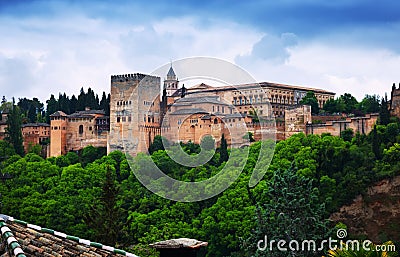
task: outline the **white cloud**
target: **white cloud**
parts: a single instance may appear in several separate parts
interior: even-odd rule
[[[276,59],[263,59],[253,55],[250,60],[245,60],[238,58],[242,65],[259,81],[268,81],[296,85],[300,85],[324,89],[335,92],[338,96],[344,93],[350,93],[360,100],[367,94],[377,94],[384,97],[385,92],[390,92],[392,83],[398,79],[398,68],[400,65],[400,56],[394,52],[384,49],[364,48],[358,46],[350,45],[345,48],[342,46],[336,46],[334,41],[331,44],[314,42],[304,42],[292,47],[284,47],[288,54],[285,62],[276,62]]]
[[[399,55],[393,51],[386,50],[385,46],[368,45],[363,47],[362,33],[357,33],[352,41],[352,33],[336,31],[323,38],[305,39],[292,33],[273,34],[231,21],[189,15],[180,17],[155,19],[151,22],[125,18],[124,20],[100,18],[86,15],[82,12],[67,11],[62,15],[55,15],[46,18],[34,17],[0,17],[0,32],[3,36],[0,44],[0,95],[20,97],[38,97],[44,102],[50,95],[65,92],[69,95],[78,94],[81,87],[91,87],[98,93],[110,91],[110,75],[139,72],[150,73],[171,60],[196,56],[210,56],[237,63],[254,76],[256,80],[308,86],[330,90],[340,94],[348,92],[360,99],[366,94],[377,94],[382,95],[390,90],[391,84],[398,79]],[[386,38],[391,38],[392,33],[385,31]]]
[[[203,21],[193,17],[186,17],[160,20],[149,25],[139,24],[127,24],[109,23],[105,20],[89,18],[79,14],[75,16],[47,19],[31,18],[23,19],[18,21],[8,18],[1,19],[0,34],[9,35],[1,44],[0,54],[3,58],[1,69],[0,92],[8,97],[39,97],[43,102],[52,94],[57,96],[59,92],[65,92],[69,95],[78,94],[81,87],[91,87],[99,94],[103,91],[110,92],[110,75],[139,72],[149,73],[170,60],[192,56],[212,56],[232,61],[237,54],[244,54],[250,51],[253,44],[260,38],[261,34],[249,28],[235,23],[213,20],[207,25],[203,25]],[[21,86],[16,88],[14,82],[17,78]]]

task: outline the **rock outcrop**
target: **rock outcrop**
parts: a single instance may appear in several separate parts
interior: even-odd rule
[[[357,196],[351,205],[341,207],[339,211],[331,215],[330,219],[336,222],[341,222],[347,225],[349,235],[366,237],[368,239],[376,243],[379,243],[390,240],[395,241],[400,241],[400,175],[391,179],[385,179],[368,188],[365,194]]]

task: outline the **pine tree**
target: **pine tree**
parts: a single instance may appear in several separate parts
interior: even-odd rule
[[[15,100],[13,99],[12,107],[10,112],[8,115],[7,120],[6,135],[5,140],[9,142],[14,148],[16,153],[22,156],[24,155],[23,140],[22,136],[21,127],[22,124],[20,111],[18,106],[15,105]]]
[[[105,244],[115,246],[118,240],[121,236],[121,230],[123,226],[122,220],[124,220],[124,214],[121,208],[118,207],[117,203],[119,192],[119,188],[115,181],[115,171],[113,167],[107,164],[106,169],[105,179],[103,183],[101,195],[97,201],[97,203],[92,206],[90,211],[84,218],[88,226],[95,231],[95,240]]]

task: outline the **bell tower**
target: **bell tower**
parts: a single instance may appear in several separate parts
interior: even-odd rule
[[[167,76],[165,80],[164,81],[164,88],[166,91],[167,96],[171,96],[178,90],[178,86],[179,82],[173,69],[172,64],[167,74]]]

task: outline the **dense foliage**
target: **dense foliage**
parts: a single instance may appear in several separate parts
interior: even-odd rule
[[[342,113],[358,116],[362,116],[368,113],[384,113],[389,115],[388,107],[387,105],[388,101],[385,97],[380,100],[380,97],[376,95],[366,95],[359,103],[355,97],[348,93],[346,93],[334,99],[329,99],[324,105],[320,113],[329,113],[327,114]],[[385,118],[389,119],[389,116],[385,117]]]
[[[155,256],[146,245],[160,240],[183,237],[195,238],[209,243],[206,256],[220,257],[225,256],[246,256],[249,252],[249,245],[276,226],[273,221],[276,212],[287,213],[288,209],[284,209],[285,204],[306,202],[310,204],[310,210],[304,209],[304,216],[299,215],[297,226],[302,222],[306,222],[307,211],[319,210],[313,213],[322,221],[342,205],[350,201],[375,181],[400,174],[400,127],[397,122],[386,125],[377,125],[370,135],[346,134],[341,137],[297,134],[276,144],[274,156],[265,176],[255,188],[249,188],[248,183],[258,156],[260,141],[251,144],[245,168],[236,181],[224,192],[210,199],[192,203],[173,202],[160,197],[147,190],[135,177],[124,154],[117,151],[106,156],[92,147],[85,148],[79,155],[72,153],[55,158],[43,159],[32,152],[20,158],[10,144],[0,141],[0,159],[2,172],[12,174],[13,178],[0,184],[2,199],[2,213],[39,225],[84,238],[95,240],[129,249],[140,256]],[[206,164],[193,168],[180,165],[171,160],[167,152],[159,146],[152,149],[152,160],[168,175],[183,181],[200,181],[218,173],[225,164],[226,155],[238,163],[244,162],[241,154],[233,156],[226,152],[225,146]],[[182,145],[185,152],[195,155],[199,152],[199,146],[191,143]],[[284,182],[279,176],[293,179],[293,183],[300,183],[304,187],[295,187]],[[148,161],[148,156],[139,155],[135,158],[138,163]],[[279,188],[273,189],[273,182],[279,182]],[[313,192],[310,196],[303,196],[306,190]],[[286,223],[291,219],[281,215]],[[112,219],[105,219],[113,213]],[[281,193],[294,198],[286,198]],[[300,208],[297,204],[292,208]]]
[[[83,111],[87,107],[93,110],[98,110],[96,109],[104,110],[107,116],[109,115],[110,98],[110,94],[106,95],[105,91],[102,93],[101,100],[99,97],[90,87],[86,93],[82,87],[80,93],[77,98],[74,94],[70,97],[64,93],[59,95],[57,100],[54,95],[49,96],[51,97],[46,101],[47,105],[46,116],[48,123],[50,118],[48,116],[57,111],[62,111],[68,114],[73,113],[77,111]]]
[[[16,104],[19,108],[21,119],[23,124],[29,123],[42,122],[50,123],[49,115],[57,111],[62,111],[69,114],[79,111],[83,111],[87,107],[93,110],[104,110],[107,116],[109,116],[110,104],[110,94],[102,93],[101,98],[89,87],[86,93],[82,87],[77,98],[74,94],[70,97],[65,94],[67,93],[59,93],[58,98],[57,98],[52,94],[48,100],[46,100],[46,110],[44,107],[44,103],[41,103],[38,98],[29,99],[25,98],[19,98]],[[1,103],[0,112],[9,111],[10,108],[7,106],[11,104],[3,95]]]

